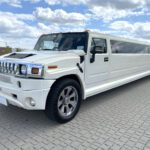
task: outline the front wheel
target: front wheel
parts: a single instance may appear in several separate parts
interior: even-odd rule
[[[47,99],[46,109],[46,113],[49,118],[53,120],[55,120],[60,123],[65,123],[71,120],[75,117],[79,110],[81,102],[82,97],[81,88],[79,84],[75,80],[71,79],[64,79],[55,83],[50,92]]]

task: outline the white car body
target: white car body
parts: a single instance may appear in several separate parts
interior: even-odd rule
[[[150,75],[150,54],[113,54],[111,49],[110,40],[123,40],[123,41],[149,45],[150,48],[150,43],[141,42],[133,40],[120,38],[115,37],[98,33],[88,31],[89,36],[87,50],[86,54],[83,50],[73,50],[58,52],[41,51],[39,52],[35,51],[27,52],[19,52],[22,54],[36,54],[33,56],[22,59],[13,58],[6,58],[7,55],[0,57],[0,62],[27,63],[31,63],[42,64],[44,67],[44,79],[34,78],[26,78],[18,77],[8,74],[0,73],[0,96],[6,99],[8,103],[28,110],[45,110],[48,93],[50,92],[53,85],[58,79],[66,77],[74,77],[80,83],[82,90],[83,95],[83,99],[108,90]],[[91,63],[90,59],[92,55],[90,51],[91,47],[91,42],[93,37],[106,39],[107,43],[107,53],[95,55],[95,61]],[[59,66],[55,69],[49,69],[49,66]],[[109,61],[104,61],[106,57]],[[85,59],[81,61],[81,57]]]

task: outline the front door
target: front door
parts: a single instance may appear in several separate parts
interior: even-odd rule
[[[92,86],[101,84],[106,81],[108,80],[109,74],[109,59],[108,46],[108,42],[106,38],[96,37],[97,36],[93,36],[89,38],[90,44],[89,49],[88,51],[86,61],[86,68],[85,81],[86,85]],[[92,52],[95,48],[96,50],[95,54],[92,53]]]

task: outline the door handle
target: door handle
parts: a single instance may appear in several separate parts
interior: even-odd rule
[[[109,57],[105,57],[104,60],[104,62],[108,62],[109,61]]]

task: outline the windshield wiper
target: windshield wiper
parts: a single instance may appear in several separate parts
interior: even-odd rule
[[[53,50],[51,49],[41,49],[44,50]]]
[[[47,48],[43,49],[41,50],[48,50],[55,51],[59,49],[56,47],[52,48],[54,49],[47,49],[49,48],[45,49]]]

